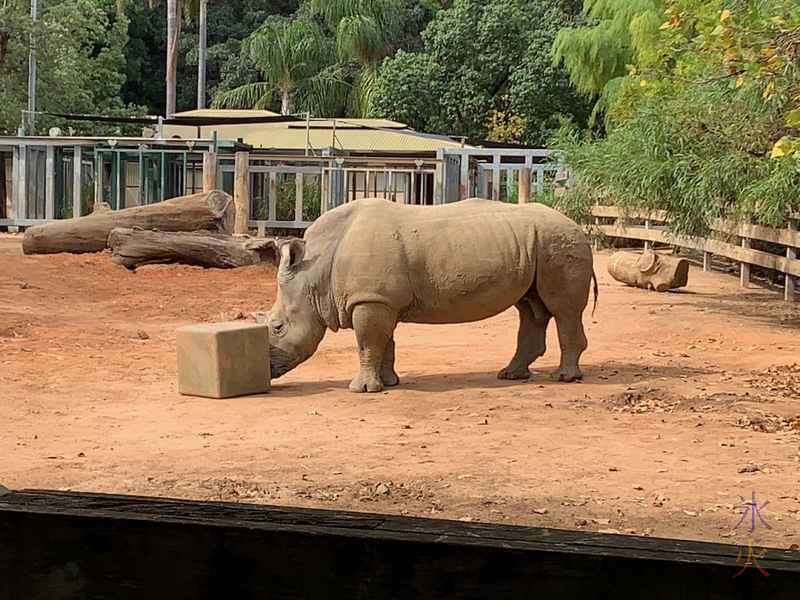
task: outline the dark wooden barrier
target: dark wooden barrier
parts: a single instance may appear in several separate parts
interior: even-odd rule
[[[758,562],[770,575],[765,578],[753,564],[735,579],[742,565],[737,546],[662,539],[321,510],[44,491],[18,491],[0,498],[0,599],[221,599],[244,600],[257,598],[330,599],[394,598],[583,600],[587,599],[704,600],[798,599],[800,592],[800,552],[771,549]]]

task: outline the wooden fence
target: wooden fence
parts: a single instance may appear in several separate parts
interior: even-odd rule
[[[743,223],[715,220],[711,222],[712,238],[700,238],[672,235],[667,231],[668,218],[664,212],[659,211],[651,213],[637,212],[624,213],[618,207],[597,205],[593,209],[594,224],[592,229],[609,237],[642,240],[648,249],[654,243],[662,243],[703,252],[703,267],[705,271],[711,270],[711,257],[715,254],[740,262],[740,282],[743,287],[748,285],[750,278],[750,266],[755,265],[776,271],[784,274],[784,300],[794,301],[797,282],[800,277],[800,261],[797,256],[800,245],[800,214],[793,215],[787,229],[778,229]],[[752,249],[750,243],[755,240],[785,246],[785,257],[768,252]],[[622,223],[623,218],[644,223],[634,225]],[[733,238],[736,243],[728,241]]]

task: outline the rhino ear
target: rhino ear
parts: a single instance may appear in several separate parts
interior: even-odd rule
[[[279,246],[280,254],[280,259],[279,270],[283,272],[293,273],[304,258],[306,246],[304,240],[293,238],[284,242]]]

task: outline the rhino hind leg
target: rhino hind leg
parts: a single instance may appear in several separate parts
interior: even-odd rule
[[[375,303],[366,303],[355,306],[352,313],[352,321],[357,340],[360,368],[359,372],[349,385],[349,390],[356,393],[367,392],[380,392],[385,386],[381,376],[385,357],[396,326],[397,316],[390,308],[384,305]],[[392,343],[391,354],[393,360],[393,344]]]
[[[581,380],[583,376],[578,364],[580,356],[587,347],[587,342],[581,320],[581,313],[576,314],[556,316],[556,323],[561,351],[561,358],[559,367],[549,375],[553,380],[568,382]]]
[[[531,375],[529,367],[536,359],[544,354],[546,349],[546,331],[551,315],[537,295],[533,294],[524,298],[515,304],[519,313],[520,323],[518,332],[516,352],[507,367],[498,372],[497,379],[513,380],[528,379]]]
[[[395,343],[393,337],[388,340],[388,342],[382,358],[380,370],[380,378],[384,386],[389,387],[399,385],[400,381],[398,376],[394,369],[395,357]]]
[[[579,367],[579,359],[588,346],[582,322],[583,313],[587,305],[592,276],[591,254],[587,260],[568,262],[559,277],[550,276],[539,281],[537,291],[545,304],[555,319],[561,353],[559,367],[550,374],[552,380],[568,382],[581,380],[583,375]]]

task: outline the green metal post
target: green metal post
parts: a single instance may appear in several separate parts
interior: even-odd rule
[[[188,154],[185,150],[182,154],[183,160],[183,169],[182,186],[183,190],[181,195],[185,195],[187,192],[187,168]]]
[[[103,202],[103,165],[102,150],[99,148],[94,148],[94,163],[95,167],[94,180],[94,203],[98,203]]]
[[[166,188],[166,156],[163,151],[159,151],[160,168],[161,172],[160,193],[160,201],[165,200]]]

